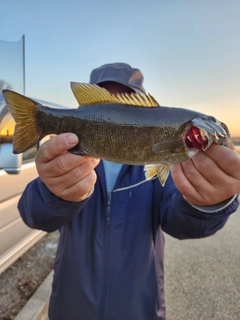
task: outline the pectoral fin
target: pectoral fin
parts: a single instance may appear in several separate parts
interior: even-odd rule
[[[183,143],[182,142],[174,141],[165,141],[157,143],[153,146],[152,151],[156,154],[162,154],[167,153],[172,154],[177,153],[180,147],[183,147]]]
[[[150,179],[157,175],[160,182],[162,186],[164,186],[168,177],[170,170],[170,166],[162,164],[158,165],[145,165],[144,169],[145,173],[145,175],[146,179]]]

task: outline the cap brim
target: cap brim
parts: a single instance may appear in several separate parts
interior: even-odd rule
[[[145,93],[145,90],[142,86],[141,89],[133,86],[131,86],[128,84],[127,84],[124,82],[113,80],[105,80],[97,83],[95,84],[100,85],[102,83],[109,82],[118,83],[124,85],[124,86],[133,90],[137,93]]]

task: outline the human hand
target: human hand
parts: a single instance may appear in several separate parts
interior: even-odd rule
[[[184,162],[173,165],[171,169],[172,176],[176,186],[183,195],[185,199],[194,205],[201,206],[208,206],[215,205],[231,197],[240,191],[240,155],[235,151],[220,145],[214,144],[206,151],[200,151],[191,159]]]
[[[76,135],[71,133],[65,133],[53,137],[42,144],[36,156],[36,166],[40,178],[52,193],[61,198],[68,201],[80,201],[85,198],[96,182],[96,174],[94,170],[100,160],[84,156],[80,156],[72,154],[66,151],[72,148],[78,143],[78,139]]]

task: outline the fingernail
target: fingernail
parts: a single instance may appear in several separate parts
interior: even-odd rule
[[[78,137],[74,134],[69,134],[66,138],[69,145],[75,145],[78,141]]]

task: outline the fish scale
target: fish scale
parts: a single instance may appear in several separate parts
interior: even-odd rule
[[[171,165],[188,159],[200,150],[206,150],[213,142],[224,145],[229,146],[231,137],[227,126],[213,117],[192,110],[160,106],[151,95],[139,94],[123,94],[113,95],[106,90],[95,85],[76,83],[71,83],[72,90],[79,104],[79,108],[71,109],[53,109],[42,105],[24,96],[9,90],[3,90],[4,98],[16,122],[13,151],[15,153],[19,153],[28,149],[44,137],[50,134],[58,134],[66,132],[74,132],[79,138],[79,143],[73,148],[69,152],[79,155],[86,155],[111,161],[133,165],[145,165],[145,174],[147,179],[151,178],[157,174],[162,185],[164,185],[169,173]]]

